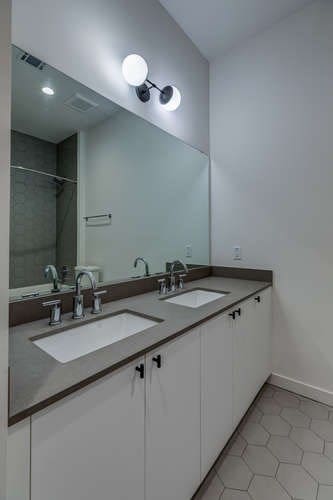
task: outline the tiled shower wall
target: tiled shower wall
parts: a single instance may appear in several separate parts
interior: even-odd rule
[[[77,185],[69,182],[58,188],[56,207],[57,212],[56,229],[56,261],[59,268],[65,265],[69,266],[73,270],[77,262]],[[57,175],[75,180],[77,177],[77,133],[57,145]]]
[[[52,179],[41,175],[28,173],[11,168],[11,203],[10,226],[10,288],[14,288],[37,284],[44,282],[43,269],[44,265],[56,262],[56,185]],[[56,173],[57,165],[57,145],[16,131],[12,131],[11,138],[11,164],[30,168],[50,173]]]
[[[51,178],[14,169],[11,169],[11,205],[10,228],[10,288],[18,288],[31,285],[36,285],[46,282],[43,273],[43,268],[48,264],[55,264],[59,269],[65,264],[73,268],[76,263],[77,215],[77,194],[76,185],[70,183],[58,184]],[[11,164],[75,179],[77,175],[77,135],[68,138],[58,144],[51,143],[16,131],[12,131],[11,140]]]

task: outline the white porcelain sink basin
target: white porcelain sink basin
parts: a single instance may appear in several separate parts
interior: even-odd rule
[[[197,290],[189,291],[165,300],[167,302],[187,307],[193,308],[197,308],[208,303],[224,297],[227,293],[220,292],[216,292],[205,290],[201,290]]]
[[[126,311],[103,319],[80,325],[70,329],[41,338],[32,339],[33,343],[61,363],[65,363],[73,360],[123,339],[145,330],[156,325],[160,322]]]

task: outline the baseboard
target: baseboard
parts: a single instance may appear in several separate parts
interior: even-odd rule
[[[296,379],[290,378],[273,372],[268,382],[274,385],[290,391],[304,396],[311,399],[328,405],[333,406],[333,392],[328,391],[319,387],[313,386],[300,381]]]

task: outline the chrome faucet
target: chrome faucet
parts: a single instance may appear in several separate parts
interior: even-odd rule
[[[136,268],[138,264],[139,261],[143,262],[145,266],[145,275],[146,277],[150,275],[149,271],[149,267],[148,263],[146,259],[142,257],[137,257],[134,262],[134,267]]]
[[[186,273],[188,273],[188,268],[186,264],[182,261],[178,259],[171,263],[170,268],[169,281],[169,285],[168,290],[173,292],[176,291],[177,286],[176,285],[175,265],[180,264],[185,272]],[[181,284],[180,288],[184,288],[183,281],[184,275],[181,275],[180,286]]]
[[[53,287],[51,290],[52,293],[59,292],[60,292],[59,283],[59,279],[57,271],[55,266],[50,264],[44,268],[44,275],[46,279],[49,275],[51,275],[53,286]]]
[[[84,309],[84,303],[83,296],[81,293],[81,280],[85,275],[90,281],[92,290],[96,290],[96,286],[97,288],[95,277],[92,272],[83,270],[77,275],[76,280],[76,288],[75,295],[73,298],[73,316],[72,314],[73,319],[80,319],[85,316]]]

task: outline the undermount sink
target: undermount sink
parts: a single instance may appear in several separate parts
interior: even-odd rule
[[[63,331],[45,336],[41,336],[31,339],[34,344],[61,363],[65,363],[102,348],[143,331],[160,323],[162,320],[153,319],[126,311],[105,318],[78,325]]]
[[[228,294],[225,292],[218,292],[199,289],[183,293],[165,300],[167,302],[187,307],[193,308],[197,308],[201,306],[221,298]]]

